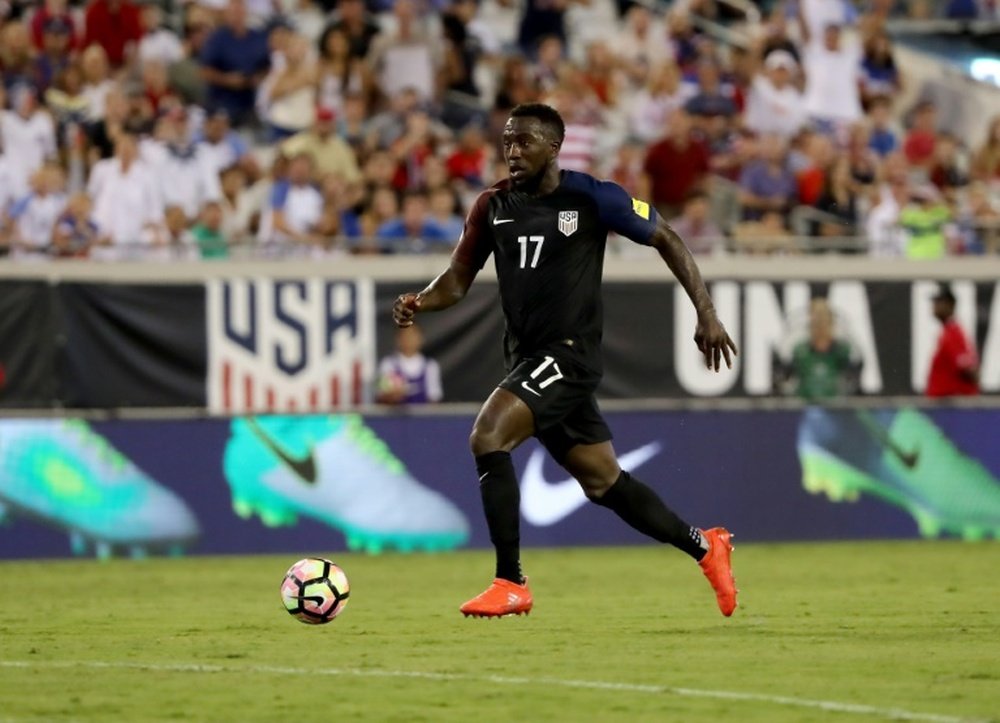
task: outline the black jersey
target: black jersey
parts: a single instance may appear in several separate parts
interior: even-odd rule
[[[617,184],[598,180],[587,174],[562,170],[559,187],[545,196],[532,196],[515,190],[506,179],[481,194],[468,215],[462,237],[453,253],[455,259],[479,270],[493,253],[500,289],[501,301],[506,320],[505,348],[509,362],[561,343],[571,348],[577,361],[598,372],[601,368],[600,343],[604,321],[600,286],[608,231],[614,231],[640,244],[649,244],[655,225],[655,211],[646,203],[632,198]]]

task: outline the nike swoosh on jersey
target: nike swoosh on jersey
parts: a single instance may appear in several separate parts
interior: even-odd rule
[[[536,390],[530,386],[528,382],[525,379],[521,384],[524,389],[537,396],[542,397],[541,393]]]
[[[577,481],[572,478],[552,482],[545,479],[543,468],[545,453],[543,449],[536,449],[529,458],[521,478],[521,513],[526,521],[538,527],[550,526],[559,522],[587,503],[587,499]],[[619,457],[619,464],[624,469],[631,470],[637,468],[658,454],[662,448],[661,442],[653,441]]]
[[[493,225],[497,225],[514,222],[514,219],[504,219],[494,218],[493,221]]]
[[[255,419],[249,417],[246,422],[254,435],[294,473],[299,479],[311,485],[317,482],[317,472],[312,448],[310,448],[305,456],[297,458],[290,455],[262,429]]]

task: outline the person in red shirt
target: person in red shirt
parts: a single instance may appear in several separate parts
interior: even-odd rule
[[[665,218],[670,219],[679,214],[689,194],[698,190],[704,190],[710,166],[710,154],[707,144],[694,134],[690,115],[682,110],[677,110],[668,119],[668,136],[648,149],[643,169],[648,177],[652,200],[658,212]]]
[[[933,314],[944,325],[932,360],[926,390],[927,397],[967,396],[979,394],[979,362],[975,347],[970,341],[961,327],[954,318],[955,298],[952,292],[944,286],[933,299]]]
[[[129,0],[94,0],[87,8],[85,15],[85,29],[83,47],[96,43],[103,47],[112,66],[117,68],[121,66],[130,58],[143,34],[139,8]]]

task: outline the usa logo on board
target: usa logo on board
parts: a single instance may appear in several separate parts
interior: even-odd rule
[[[353,407],[364,403],[374,375],[374,285],[370,280],[338,281],[313,278],[298,280],[248,278],[244,279],[214,279],[207,282],[208,402],[210,412],[217,414],[318,412]]]
[[[567,237],[576,231],[578,226],[578,211],[560,211],[558,217],[558,230]]]

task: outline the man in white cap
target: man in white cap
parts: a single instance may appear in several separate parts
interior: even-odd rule
[[[793,56],[787,50],[774,50],[765,57],[760,71],[754,76],[748,97],[744,122],[746,127],[759,135],[778,135],[787,140],[798,132],[808,121],[803,96],[794,83],[798,70],[798,66]]]

